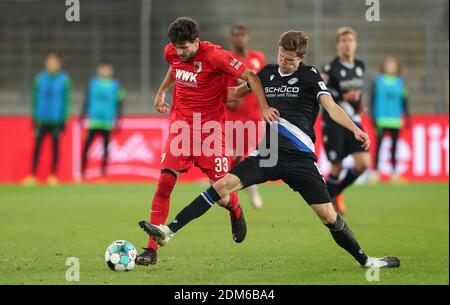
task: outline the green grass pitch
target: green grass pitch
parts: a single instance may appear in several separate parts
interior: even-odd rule
[[[249,207],[247,193],[240,192],[248,224],[248,236],[242,244],[235,244],[231,237],[229,219],[225,210],[216,206],[178,233],[168,246],[160,249],[158,265],[145,268],[138,266],[129,273],[110,272],[103,259],[106,247],[117,238],[131,241],[139,251],[146,242],[146,236],[137,226],[138,220],[147,218],[155,185],[79,185],[49,187],[0,186],[0,232],[3,249],[0,253],[0,284],[45,284],[315,284],[449,284],[449,211],[448,184],[427,184],[355,186],[346,191],[347,212],[346,219],[367,254],[373,256],[397,255],[403,264],[399,269],[381,270],[379,282],[368,282],[365,277],[366,271],[357,266],[353,258],[335,244],[330,234],[300,197],[284,185],[273,184],[259,186],[266,205],[257,211]],[[180,184],[174,189],[169,220],[207,186],[195,184]],[[78,257],[80,262],[80,282],[66,282],[67,257]]]

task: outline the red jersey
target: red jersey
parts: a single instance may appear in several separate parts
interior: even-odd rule
[[[164,56],[166,61],[170,64],[175,81],[171,119],[174,120],[182,120],[192,124],[193,113],[200,113],[202,117],[202,123],[211,120],[223,122],[225,118],[225,104],[227,96],[227,89],[230,77],[239,78],[245,70],[246,66],[229,52],[207,41],[201,41],[196,55],[188,62],[183,62],[179,57],[174,46],[170,43],[165,47]]]
[[[254,94],[249,94],[242,99],[242,102],[238,108],[231,109],[227,108],[226,111],[227,119],[231,121],[242,121],[244,122],[248,120],[257,121],[261,120],[261,115],[258,104],[257,100]],[[236,52],[232,51],[231,54],[237,59],[243,62],[248,68],[256,73],[260,71],[266,64],[265,57],[263,53],[258,51],[250,50],[247,54],[245,58],[239,56]],[[238,85],[237,78],[233,77],[230,82],[228,86],[234,86]]]

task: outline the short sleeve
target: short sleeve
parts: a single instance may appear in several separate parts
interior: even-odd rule
[[[215,48],[211,53],[209,57],[210,62],[215,69],[231,76],[238,78],[240,78],[243,73],[247,68],[242,62],[237,59],[228,51],[219,48]]]
[[[306,73],[305,78],[307,79],[308,85],[310,89],[314,95],[318,100],[321,95],[327,95],[331,96],[330,90],[328,88],[325,82],[322,78],[317,68],[313,67],[310,67]]]
[[[169,59],[169,53],[171,48],[173,48],[173,47],[170,43],[166,45],[164,51],[164,58],[166,62],[170,64]]]
[[[263,84],[264,79],[264,75],[265,75],[267,70],[269,66],[270,65],[265,65],[260,71],[255,74],[260,78],[260,79]],[[251,88],[248,82],[247,81],[247,86],[250,90]]]

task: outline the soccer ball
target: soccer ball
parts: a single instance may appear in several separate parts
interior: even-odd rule
[[[110,269],[113,271],[129,271],[133,269],[135,265],[135,261],[137,252],[133,244],[125,240],[117,240],[112,243],[106,250],[105,255],[105,261]]]

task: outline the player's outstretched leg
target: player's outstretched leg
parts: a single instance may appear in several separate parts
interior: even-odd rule
[[[178,230],[182,228],[191,221],[201,216],[213,206],[219,200],[242,188],[242,185],[238,177],[232,174],[228,174],[224,177],[216,182],[181,211],[169,225],[153,225],[143,220],[139,222],[139,226],[150,236],[154,238],[155,242],[162,246],[166,245]]]
[[[163,169],[158,180],[157,189],[153,198],[151,210],[150,223],[157,225],[165,223],[169,212],[170,202],[170,196],[176,183],[177,175],[173,170]],[[150,234],[148,241],[147,246],[141,254],[136,257],[136,264],[145,266],[157,264],[157,254],[158,246]]]
[[[312,204],[311,207],[316,213],[324,224],[328,227],[333,238],[338,245],[344,249],[354,257],[360,265],[361,267],[370,268],[394,268],[400,266],[400,261],[397,257],[389,256],[378,258],[372,257],[368,257],[361,248],[356,239],[353,233],[345,222],[343,218],[336,213],[331,203],[325,203],[323,204]]]

